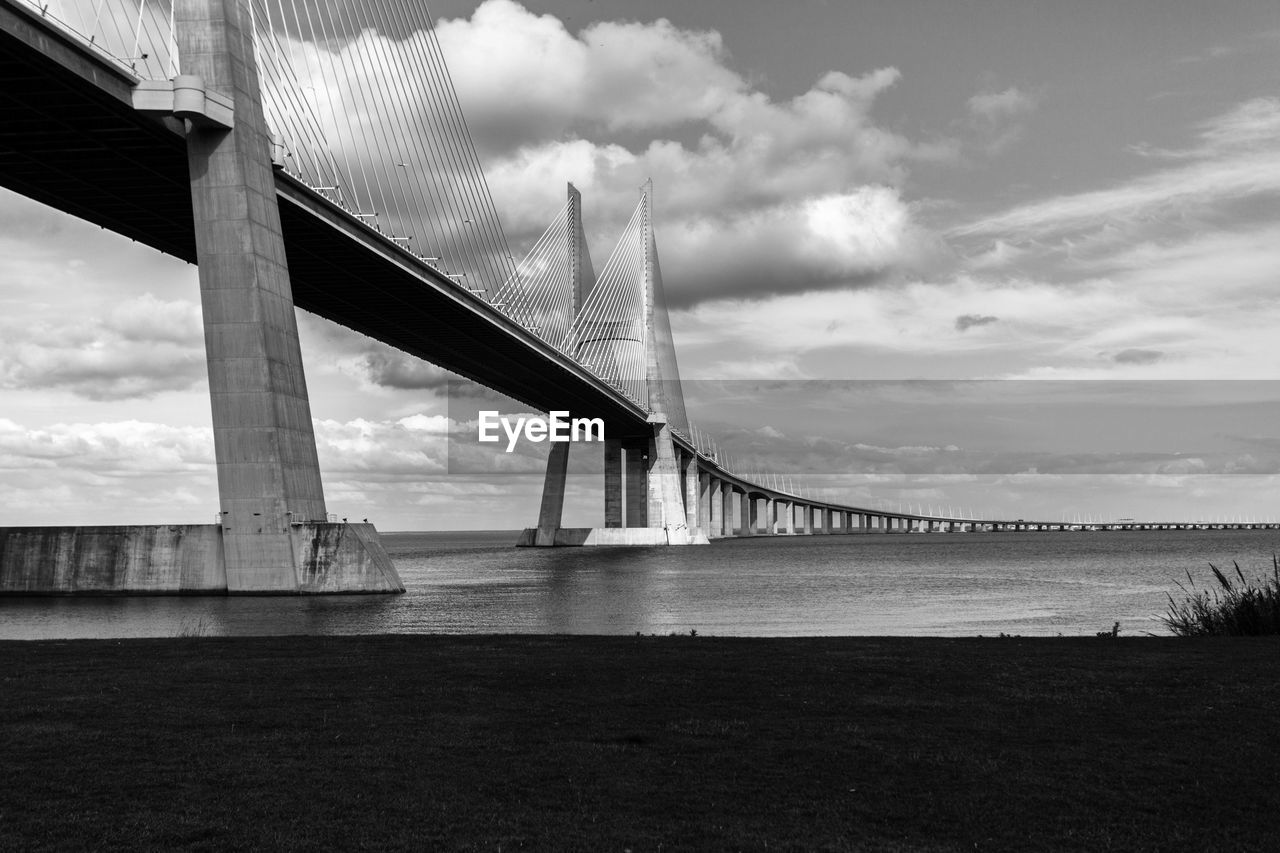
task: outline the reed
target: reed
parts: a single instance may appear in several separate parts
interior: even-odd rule
[[[1217,588],[1199,589],[1188,571],[1188,586],[1176,582],[1185,595],[1182,601],[1176,601],[1170,594],[1167,613],[1160,618],[1176,636],[1252,636],[1280,634],[1280,560],[1273,554],[1273,571],[1270,577],[1246,579],[1237,562],[1233,561],[1235,580],[1229,577],[1211,563],[1210,568],[1217,583]]]

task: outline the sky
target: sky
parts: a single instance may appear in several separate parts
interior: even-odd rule
[[[648,178],[654,181],[658,244],[690,417],[747,468],[785,474],[812,491],[851,502],[1049,518],[1280,517],[1280,369],[1274,338],[1280,318],[1280,8],[1273,2],[891,2],[557,0],[542,2],[433,2],[438,36],[513,252],[522,255],[563,204],[566,180],[582,190],[592,257],[602,264]],[[210,523],[218,509],[195,268],[0,189],[0,516],[5,524]],[[448,382],[440,370],[300,311],[302,344],[329,510],[374,521],[382,529],[513,528],[534,522],[541,485],[537,474],[450,471]],[[598,473],[574,477],[565,523],[601,523]]]

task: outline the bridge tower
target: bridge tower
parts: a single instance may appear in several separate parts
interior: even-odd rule
[[[581,193],[570,182],[567,186],[568,201],[565,213],[568,218],[564,249],[568,263],[571,319],[578,315],[590,294],[595,278],[583,225]],[[537,528],[533,535],[533,544],[545,547],[555,545],[557,531],[561,529],[565,488],[567,481],[570,443],[551,443]]]
[[[246,0],[174,0],[174,28],[182,74],[174,80],[175,115],[184,118],[182,92],[201,100],[206,89],[230,98],[234,112],[230,128],[187,118],[187,147],[214,435],[226,584],[229,592],[399,591],[403,589],[372,528],[356,530],[328,523],[276,194],[269,133],[264,116],[250,14]]]
[[[525,530],[521,545],[666,544],[707,543],[706,532],[689,526],[685,483],[671,431],[677,424],[688,430],[652,225],[652,182],[645,185],[639,206],[615,253],[594,285],[582,227],[580,193],[570,185],[568,246],[575,321],[567,342],[569,352],[599,375],[612,381],[649,412],[647,436],[606,437],[604,451],[604,528],[561,528],[569,443],[552,444],[537,527]]]
[[[571,316],[576,317],[588,298],[595,282],[595,275],[583,226],[582,199],[581,194],[571,182],[567,184],[568,203],[568,235],[569,269],[572,292]]]
[[[648,395],[649,420],[653,433],[649,441],[649,461],[647,473],[648,527],[666,530],[667,544],[691,544],[700,537],[700,542],[707,543],[706,535],[689,527],[683,473],[676,454],[671,432],[673,424],[684,422],[684,406],[660,270],[652,220],[652,180],[645,183],[641,205],[642,209],[644,300],[645,376]]]

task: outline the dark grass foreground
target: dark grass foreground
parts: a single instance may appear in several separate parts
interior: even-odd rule
[[[153,849],[802,850],[1276,850],[1280,841],[1280,642],[1274,639],[790,639],[466,637],[459,636],[0,643],[0,849]]]

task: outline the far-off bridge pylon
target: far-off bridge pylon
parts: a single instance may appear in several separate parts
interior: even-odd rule
[[[673,440],[673,429],[687,438],[690,434],[661,275],[651,213],[652,183],[648,183],[612,254],[594,283],[582,225],[581,194],[570,184],[568,204],[547,233],[562,231],[562,259],[552,266],[564,266],[567,274],[556,278],[573,291],[570,302],[577,308],[564,338],[558,344],[563,351],[621,391],[648,414],[647,436],[605,438],[604,528],[563,528],[561,524],[571,443],[552,443],[537,528],[524,530],[520,545],[666,545],[707,544],[707,533],[691,520],[690,501],[698,501],[698,471],[691,454],[682,453]],[[548,265],[525,263],[520,268],[544,268]]]

